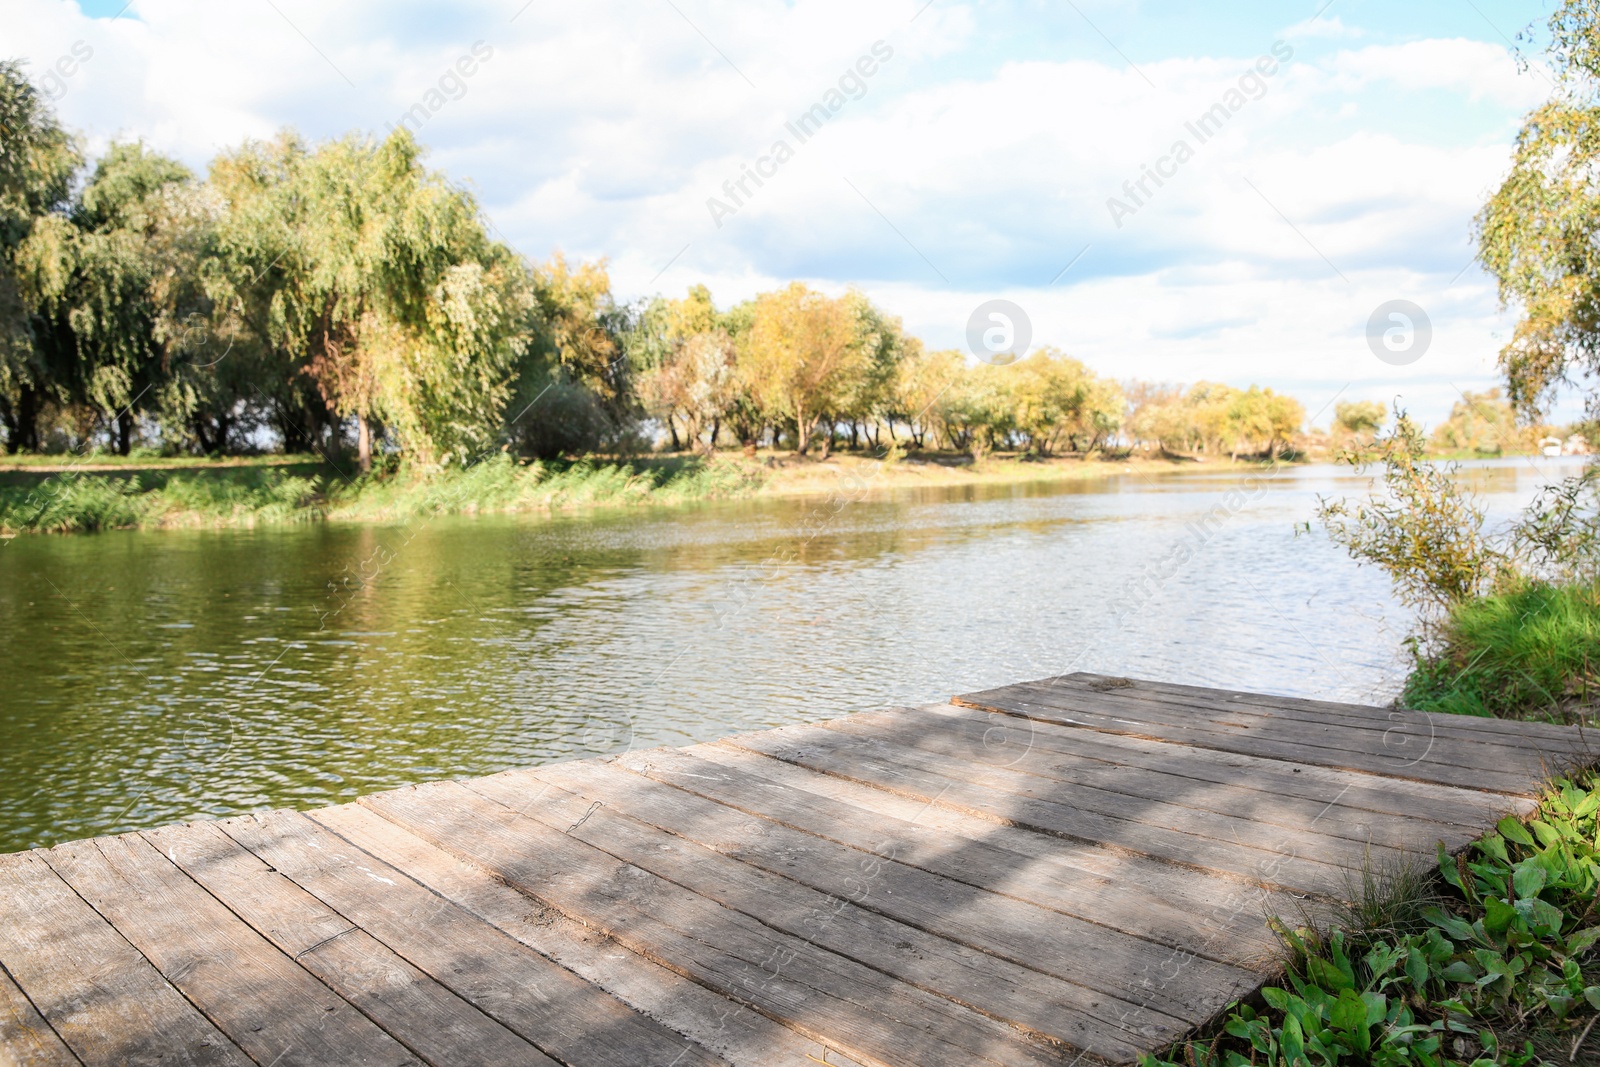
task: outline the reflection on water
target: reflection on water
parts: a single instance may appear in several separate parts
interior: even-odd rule
[[[19,538],[0,549],[0,604],[5,622],[5,684],[0,705],[0,851],[182,819],[273,806],[315,806],[412,781],[463,776],[626,747],[677,744],[895,702],[920,701],[1073,669],[1301,694],[1375,700],[1391,697],[1404,667],[1400,643],[1409,625],[1379,573],[1356,567],[1319,533],[1295,535],[1318,496],[1359,493],[1366,481],[1324,466],[1248,478],[1231,475],[1124,477],[1078,484],[925,490],[856,501],[781,500],[546,518],[437,519],[405,527],[345,526]],[[1474,477],[1497,511],[1506,514],[1550,472],[1575,469],[1571,463],[1521,460],[1479,465]]]

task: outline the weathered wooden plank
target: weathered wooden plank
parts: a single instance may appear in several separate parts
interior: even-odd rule
[[[113,924],[178,989],[253,1059],[282,1065],[344,1063],[407,1065],[420,1062],[396,1041],[226,909],[137,834],[126,835],[58,845],[41,853],[60,876]]]
[[[368,808],[352,803],[309,813],[309,817],[377,858],[408,873],[422,884],[646,1014],[740,1067],[813,1067],[816,1062],[846,1065],[850,1062],[836,1049],[805,1037],[670,970],[504,884],[483,868],[439,849]]]
[[[982,728],[1000,763],[1009,754],[1034,746],[1128,768],[1130,772],[1148,769],[1206,782],[1246,786],[1280,796],[1403,817],[1414,813],[1433,822],[1473,829],[1491,824],[1510,811],[1523,815],[1534,808],[1534,800],[1432,783],[1392,778],[1313,765],[1302,765],[1275,759],[1057,724],[964,705],[941,704],[917,706],[916,712],[972,724],[966,729]]]
[[[1084,672],[1077,672],[1056,678],[1037,680],[1026,684],[1046,685],[1069,684],[1099,692],[1116,692],[1128,687],[1137,692],[1163,693],[1201,706],[1210,704],[1254,706],[1325,721],[1332,715],[1354,722],[1365,720],[1384,730],[1425,715],[1444,730],[1466,737],[1483,736],[1522,747],[1532,741],[1548,741],[1557,750],[1575,745],[1586,751],[1595,739],[1581,737],[1573,727],[1559,724],[1460,715],[1434,714],[1398,707],[1385,707],[1190,685],[1145,679],[1127,679]]]
[[[484,865],[508,883],[576,919],[593,924],[624,945],[820,1041],[831,1042],[861,1062],[884,1067],[908,1063],[1059,1064],[1055,1050],[977,1014],[734,912],[485,798],[460,785],[447,782],[375,795],[362,801],[438,846]]]
[[[736,745],[714,742],[681,750],[723,768],[736,769],[807,795],[869,811],[880,831],[850,839],[854,820],[837,820],[838,826],[814,825],[803,811],[786,811],[781,820],[867,848],[888,839],[905,859],[959,878],[964,872],[948,857],[991,848],[1002,851],[995,863],[1019,872],[994,888],[1063,911],[1082,906],[1084,917],[1165,940],[1169,937],[1201,955],[1246,967],[1276,955],[1282,943],[1267,930],[1267,917],[1295,915],[1304,898],[1274,892],[1257,885],[1138,854],[1014,827],[833,775],[819,773]],[[716,796],[734,806],[767,809],[760,792],[736,790]],[[700,791],[719,790],[720,774],[693,783]],[[1026,864],[1018,866],[1010,856],[1022,857]]]
[[[0,963],[0,1062],[15,1067],[76,1067],[81,1063],[39,1013]]]
[[[1203,921],[1213,911],[1186,894],[1186,883],[1195,883],[1195,870],[1144,859],[1135,873],[1125,862],[1078,867],[1007,849],[990,841],[1001,828],[990,821],[968,824],[964,837],[918,825],[928,812],[926,804],[904,819],[848,801],[830,800],[762,775],[790,764],[750,753],[745,754],[773,766],[754,769],[739,761],[739,750],[700,746],[684,750],[661,749],[616,758],[619,766],[737,810],[863,851],[893,855],[898,861],[989,891],[1047,908],[1219,962],[1252,968],[1279,946],[1267,933],[1258,914],[1251,915],[1258,930],[1219,940],[1220,929]],[[587,767],[559,764],[537,770],[539,777],[561,781],[566,773],[589,773]],[[1217,897],[1237,897],[1238,883],[1230,881]],[[1287,914],[1294,904],[1286,897],[1279,902]],[[1052,837],[1057,853],[1068,843]]]
[[[1432,755],[1466,765],[1494,769],[1495,756],[1507,749],[1539,760],[1532,765],[1553,770],[1593,749],[1580,729],[1539,724],[1529,731],[1506,731],[1507,721],[1404,709],[1365,709],[1365,713],[1351,713],[1352,705],[1310,707],[1289,699],[1235,699],[1217,694],[1180,694],[1164,686],[1123,679],[1127,685],[1113,685],[1108,681],[1076,681],[1069,677],[1018,683],[1020,688],[1041,693],[1072,693],[1109,705],[1131,704],[1181,726],[1200,717],[1231,729],[1277,726],[1295,734],[1308,725],[1322,736],[1342,737],[1354,748],[1361,733],[1374,734],[1363,747],[1407,760]],[[1475,723],[1502,727],[1496,730]]]
[[[1585,733],[1552,725],[1476,720],[1083,674],[972,694],[951,704],[870,714],[699,746],[398,791],[328,811],[154,830],[0,860],[0,1059],[53,1063],[516,1063],[592,1067],[661,1063],[802,1067],[812,1062],[1012,1064],[1023,1066],[1132,1059],[1254,984],[1275,947],[1261,921],[1314,897],[1346,897],[1363,867],[1466,842],[1504,810],[1527,811],[1541,775],[1593,750]]]
[[[1482,738],[1464,739],[1453,735],[1421,713],[1403,713],[1409,717],[1385,730],[1362,720],[1299,717],[1261,706],[1184,704],[1162,694],[1142,694],[1131,688],[1097,692],[1071,687],[1036,686],[1025,683],[1011,688],[1012,695],[1068,710],[1085,710],[1151,724],[1281,741],[1369,759],[1368,769],[1395,775],[1411,766],[1443,764],[1469,772],[1525,773],[1529,779],[1542,773],[1550,754],[1532,744],[1510,747]]]
[[[1229,729],[1274,730],[1287,737],[1302,738],[1311,743],[1340,745],[1377,752],[1407,761],[1430,757],[1466,766],[1497,770],[1507,749],[1541,772],[1553,772],[1591,749],[1580,729],[1543,725],[1544,736],[1506,734],[1460,725],[1464,723],[1501,721],[1400,709],[1369,709],[1380,716],[1300,707],[1291,702],[1232,700],[1216,696],[1181,695],[1135,681],[1128,685],[1082,684],[1054,681],[1018,683],[1017,689],[1037,693],[1070,693],[1107,707],[1132,707],[1177,726],[1192,723],[1198,718]]]
[[[136,949],[54,872],[36,852],[0,855],[0,962],[52,1029],[85,1065],[144,1064],[243,1067],[253,1062],[187,1001]],[[20,1055],[9,1039],[3,1047],[8,1054]]]
[[[901,743],[916,750],[1089,787],[1096,791],[1186,807],[1310,835],[1340,838],[1394,848],[1432,850],[1435,841],[1442,840],[1452,849],[1467,844],[1481,833],[1451,824],[1435,823],[1420,815],[1409,817],[1383,815],[1345,807],[1337,803],[1302,800],[1243,785],[1209,783],[1148,768],[1112,765],[1040,742],[1026,749],[1016,747],[999,752],[993,760],[983,744],[988,727],[980,721],[890,711],[863,713],[816,724],[843,733]]]
[[[958,807],[968,813],[1025,828],[1124,849],[1277,888],[1338,898],[1361,868],[1360,860],[1342,865],[1326,855],[1304,855],[1297,835],[1287,832],[1264,837],[1258,828],[1244,831],[1255,843],[1245,844],[1206,834],[1204,825],[1180,828],[1140,820],[1141,812],[1130,806],[1121,817],[1090,808],[1082,790],[1050,785],[1037,778],[928,757],[870,738],[856,738],[818,727],[787,727],[761,734],[730,737],[728,742],[825,773],[834,773],[932,803]],[[1226,825],[1230,830],[1241,821],[1218,816],[1210,830]]]
[[[203,823],[142,832],[144,837],[181,869],[252,927],[425,1061],[438,1067],[495,1064],[557,1067],[556,1062],[436,982],[223,833],[215,824]]]
[[[701,1067],[721,1061],[449,901],[435,895],[400,870],[386,864],[299,813],[277,812],[226,820],[217,825],[232,838],[426,974],[561,1062],[589,1067],[633,1067],[639,1063],[672,1062],[684,1067]]]
[[[1158,970],[1174,953],[1070,919],[1051,916],[1019,901],[973,901],[971,888],[957,895],[886,856],[854,850],[759,821],[617,768],[586,761],[545,768],[546,773],[512,772],[474,781],[470,787],[552,826],[583,821],[570,832],[613,855],[776,928],[992,1017],[1071,1046],[1115,1058],[1134,1055],[1130,1036],[1180,1035],[1195,1020],[1195,999],[1151,994],[1163,1002],[1146,1008],[1135,979]],[[1195,984],[1218,978],[1241,994],[1255,986],[1258,975],[1208,964]],[[533,780],[556,782],[560,787],[519,808]],[[1191,1016],[1185,1020],[1163,1011],[1174,1001]],[[667,818],[671,834],[651,823]],[[1076,982],[1061,979],[1064,970],[1075,974]]]
[[[1444,764],[1431,753],[1419,760],[1411,756],[1315,744],[1275,730],[1232,729],[1211,725],[1198,716],[1191,724],[1174,725],[1152,715],[1141,715],[1124,703],[1111,708],[1080,695],[1058,691],[1016,690],[982,694],[980,699],[957,698],[951,702],[1000,711],[1044,721],[1197,746],[1376,774],[1516,795],[1528,795],[1538,786],[1538,758],[1523,755],[1509,772]]]

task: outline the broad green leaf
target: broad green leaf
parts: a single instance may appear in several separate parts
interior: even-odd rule
[[[1536,859],[1528,859],[1517,864],[1514,869],[1513,884],[1518,897],[1536,897],[1544,887],[1548,877],[1548,870]]]
[[[1449,884],[1459,890],[1463,889],[1459,870],[1453,857],[1449,855],[1442,841],[1437,844],[1438,868],[1441,876]]]
[[[1317,957],[1311,957],[1307,962],[1307,972],[1309,977],[1325,989],[1333,991],[1350,990],[1354,988],[1354,980],[1349,968],[1348,960],[1344,961],[1344,967],[1340,967],[1334,962]]]
[[[1441,929],[1457,942],[1467,942],[1473,940],[1474,934],[1472,927],[1460,918],[1450,915],[1437,906],[1429,906],[1423,909],[1423,916],[1428,922]]]
[[[1283,1058],[1286,1064],[1292,1067],[1300,1060],[1304,1059],[1304,1035],[1300,1025],[1293,1016],[1287,1016],[1284,1022],[1281,1039]]]
[[[1583,819],[1593,816],[1600,810],[1600,790],[1591,790],[1573,809],[1573,813],[1576,818]]]
[[[1497,898],[1491,897],[1485,899],[1485,912],[1482,920],[1484,927],[1488,932],[1497,934],[1506,931],[1519,917],[1516,909]]]
[[[1497,825],[1496,829],[1504,838],[1529,847],[1535,846],[1535,842],[1525,826],[1513,816],[1505,816]]]
[[[1331,1006],[1329,1024],[1333,1030],[1347,1032],[1354,1041],[1353,1047],[1365,1050],[1370,1043],[1367,1033],[1368,1022],[1367,1015],[1367,1006],[1360,996],[1350,989],[1344,989]]]
[[[1578,931],[1567,940],[1565,952],[1568,956],[1575,956],[1590,950],[1600,939],[1600,926],[1591,926]]]

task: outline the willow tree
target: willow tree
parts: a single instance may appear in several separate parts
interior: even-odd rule
[[[50,339],[40,334],[41,293],[61,283],[60,250],[70,229],[65,219],[73,176],[82,163],[81,149],[25,76],[19,61],[0,61],[0,420],[7,430],[7,449],[37,449],[40,405],[53,398]]]
[[[167,379],[174,347],[181,341],[174,324],[198,305],[200,295],[193,283],[199,250],[184,235],[204,223],[194,213],[193,176],[182,164],[136,143],[113,144],[99,161],[71,214],[73,230],[57,251],[60,261],[59,284],[46,292],[54,327],[74,352],[73,398],[105,416],[113,424],[118,452],[128,453],[138,408],[154,406]]]
[[[527,269],[509,249],[488,237],[474,199],[422,165],[420,150],[407,131],[399,130],[381,142],[353,135],[312,148],[287,135],[270,144],[249,146],[214,167],[213,182],[227,195],[232,221],[218,245],[226,263],[214,280],[231,314],[254,332],[258,343],[283,354],[292,372],[310,382],[336,420],[352,419],[356,423],[359,466],[369,470],[376,425],[388,428],[400,453],[424,466],[465,457],[488,446],[499,431],[516,355],[524,345],[531,296]],[[335,424],[330,442],[337,448],[339,429]]]
[[[1594,388],[1600,369],[1600,16],[1592,0],[1564,0],[1549,19],[1550,41],[1547,54],[1556,82],[1553,97],[1526,116],[1517,137],[1511,170],[1480,212],[1476,224],[1479,259],[1497,278],[1502,304],[1519,308],[1521,315],[1512,338],[1499,354],[1511,401],[1526,418],[1545,412],[1561,386],[1587,383],[1589,414],[1600,417],[1600,392]]]
[[[722,418],[737,401],[736,352],[732,336],[723,325],[706,286],[696,285],[681,299],[655,297],[643,306],[623,340],[639,397],[646,413],[666,425],[674,449],[701,446],[703,432],[710,430],[709,448],[715,446]],[[681,421],[684,431],[681,438],[677,428]]]

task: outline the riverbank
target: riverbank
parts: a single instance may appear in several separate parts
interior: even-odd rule
[[[1568,585],[1532,584],[1467,602],[1455,608],[1441,626],[1435,648],[1417,662],[1399,699],[1403,706],[1423,711],[1564,723],[1595,722],[1600,707],[1600,580]]]
[[[1144,457],[1120,459],[1075,456],[1044,459],[989,455],[980,464],[963,455],[928,453],[880,459],[870,454],[836,453],[827,460],[774,453],[757,455],[657,456],[624,460],[519,463],[505,454],[468,467],[420,476],[403,470],[351,478],[312,457],[276,457],[250,462],[86,462],[80,465],[18,464],[0,472],[0,534],[89,532],[114,529],[237,527],[296,522],[389,522],[436,515],[543,512],[771,496],[861,496],[894,490],[1064,481],[1205,471],[1261,469],[1259,463]]]

